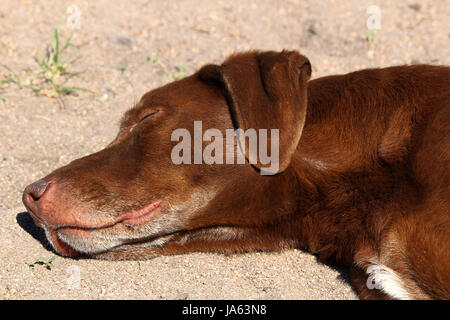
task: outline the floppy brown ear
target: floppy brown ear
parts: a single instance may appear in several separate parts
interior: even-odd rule
[[[311,75],[311,66],[308,59],[296,51],[269,52],[259,52],[255,51],[231,56],[220,66],[214,65],[207,65],[200,70],[199,77],[205,80],[213,80],[217,82],[223,87],[229,106],[235,129],[241,129],[245,131],[252,128],[259,132],[258,129],[267,129],[267,145],[269,149],[269,154],[274,151],[270,147],[275,145],[271,139],[271,130],[278,129],[279,137],[278,149],[279,153],[279,161],[276,171],[268,174],[280,173],[288,167],[299,141],[305,121],[307,102],[307,83]],[[245,145],[245,158],[250,159],[259,159],[256,154],[252,154],[248,144],[243,143],[243,136],[239,136],[240,146]],[[262,170],[270,166],[257,161],[249,161],[255,167]]]

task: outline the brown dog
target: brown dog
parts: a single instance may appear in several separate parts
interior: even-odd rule
[[[422,65],[366,70],[308,81],[312,72],[308,59],[296,52],[254,52],[233,55],[221,65],[207,65],[191,76],[146,93],[137,105],[125,114],[117,138],[102,151],[74,161],[27,187],[22,200],[36,223],[43,228],[56,251],[65,256],[85,255],[105,259],[146,259],[156,255],[185,253],[194,251],[239,252],[293,248],[307,248],[325,262],[349,267],[352,281],[362,298],[390,298],[407,299],[450,298],[450,172],[450,68]],[[171,155],[176,144],[171,138],[174,131],[182,127],[194,133],[194,121],[202,121],[203,130],[214,128],[223,133],[228,129],[279,129],[279,159],[277,175],[260,175],[265,165],[261,162],[238,164],[175,164]],[[248,161],[252,151],[246,146],[243,150]],[[231,146],[239,150],[237,138]]]

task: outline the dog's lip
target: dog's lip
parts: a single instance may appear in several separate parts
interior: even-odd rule
[[[51,242],[56,251],[61,254],[65,256],[74,257],[80,256],[82,253],[72,247],[61,239],[58,235],[57,231],[53,229],[49,229],[50,239],[51,237]]]
[[[136,211],[134,211],[123,216],[122,216],[118,222],[121,222],[130,225],[135,225],[135,226],[147,223],[151,220],[158,214],[161,209],[161,201],[157,200],[147,205]]]
[[[114,226],[119,223],[123,223],[133,225],[139,225],[145,223],[149,221],[156,216],[156,214],[163,208],[161,199],[150,203],[144,206],[137,210],[123,214],[111,221],[106,221],[102,223],[94,224],[87,223],[79,224],[68,224],[52,225],[43,220],[37,216],[30,210],[28,211],[31,216],[35,219],[35,223],[39,226],[45,226],[52,229],[56,230],[65,229],[94,230],[109,228]]]

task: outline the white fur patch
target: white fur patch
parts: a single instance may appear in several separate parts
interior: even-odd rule
[[[404,300],[411,300],[411,296],[405,288],[402,280],[398,274],[393,270],[389,268],[384,265],[378,264],[372,264],[367,268],[366,272],[369,276],[366,283],[367,287],[371,290],[375,289],[379,289],[391,297],[395,299]]]

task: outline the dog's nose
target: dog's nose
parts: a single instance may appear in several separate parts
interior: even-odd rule
[[[24,195],[25,194],[32,196],[27,198],[29,198],[34,201],[38,201],[42,196],[45,192],[47,188],[50,183],[50,181],[46,179],[41,179],[27,186],[24,191]]]
[[[51,181],[45,179],[41,179],[31,184],[26,187],[23,193],[23,203],[33,216],[39,214],[39,205],[38,207],[39,202],[45,193]]]

